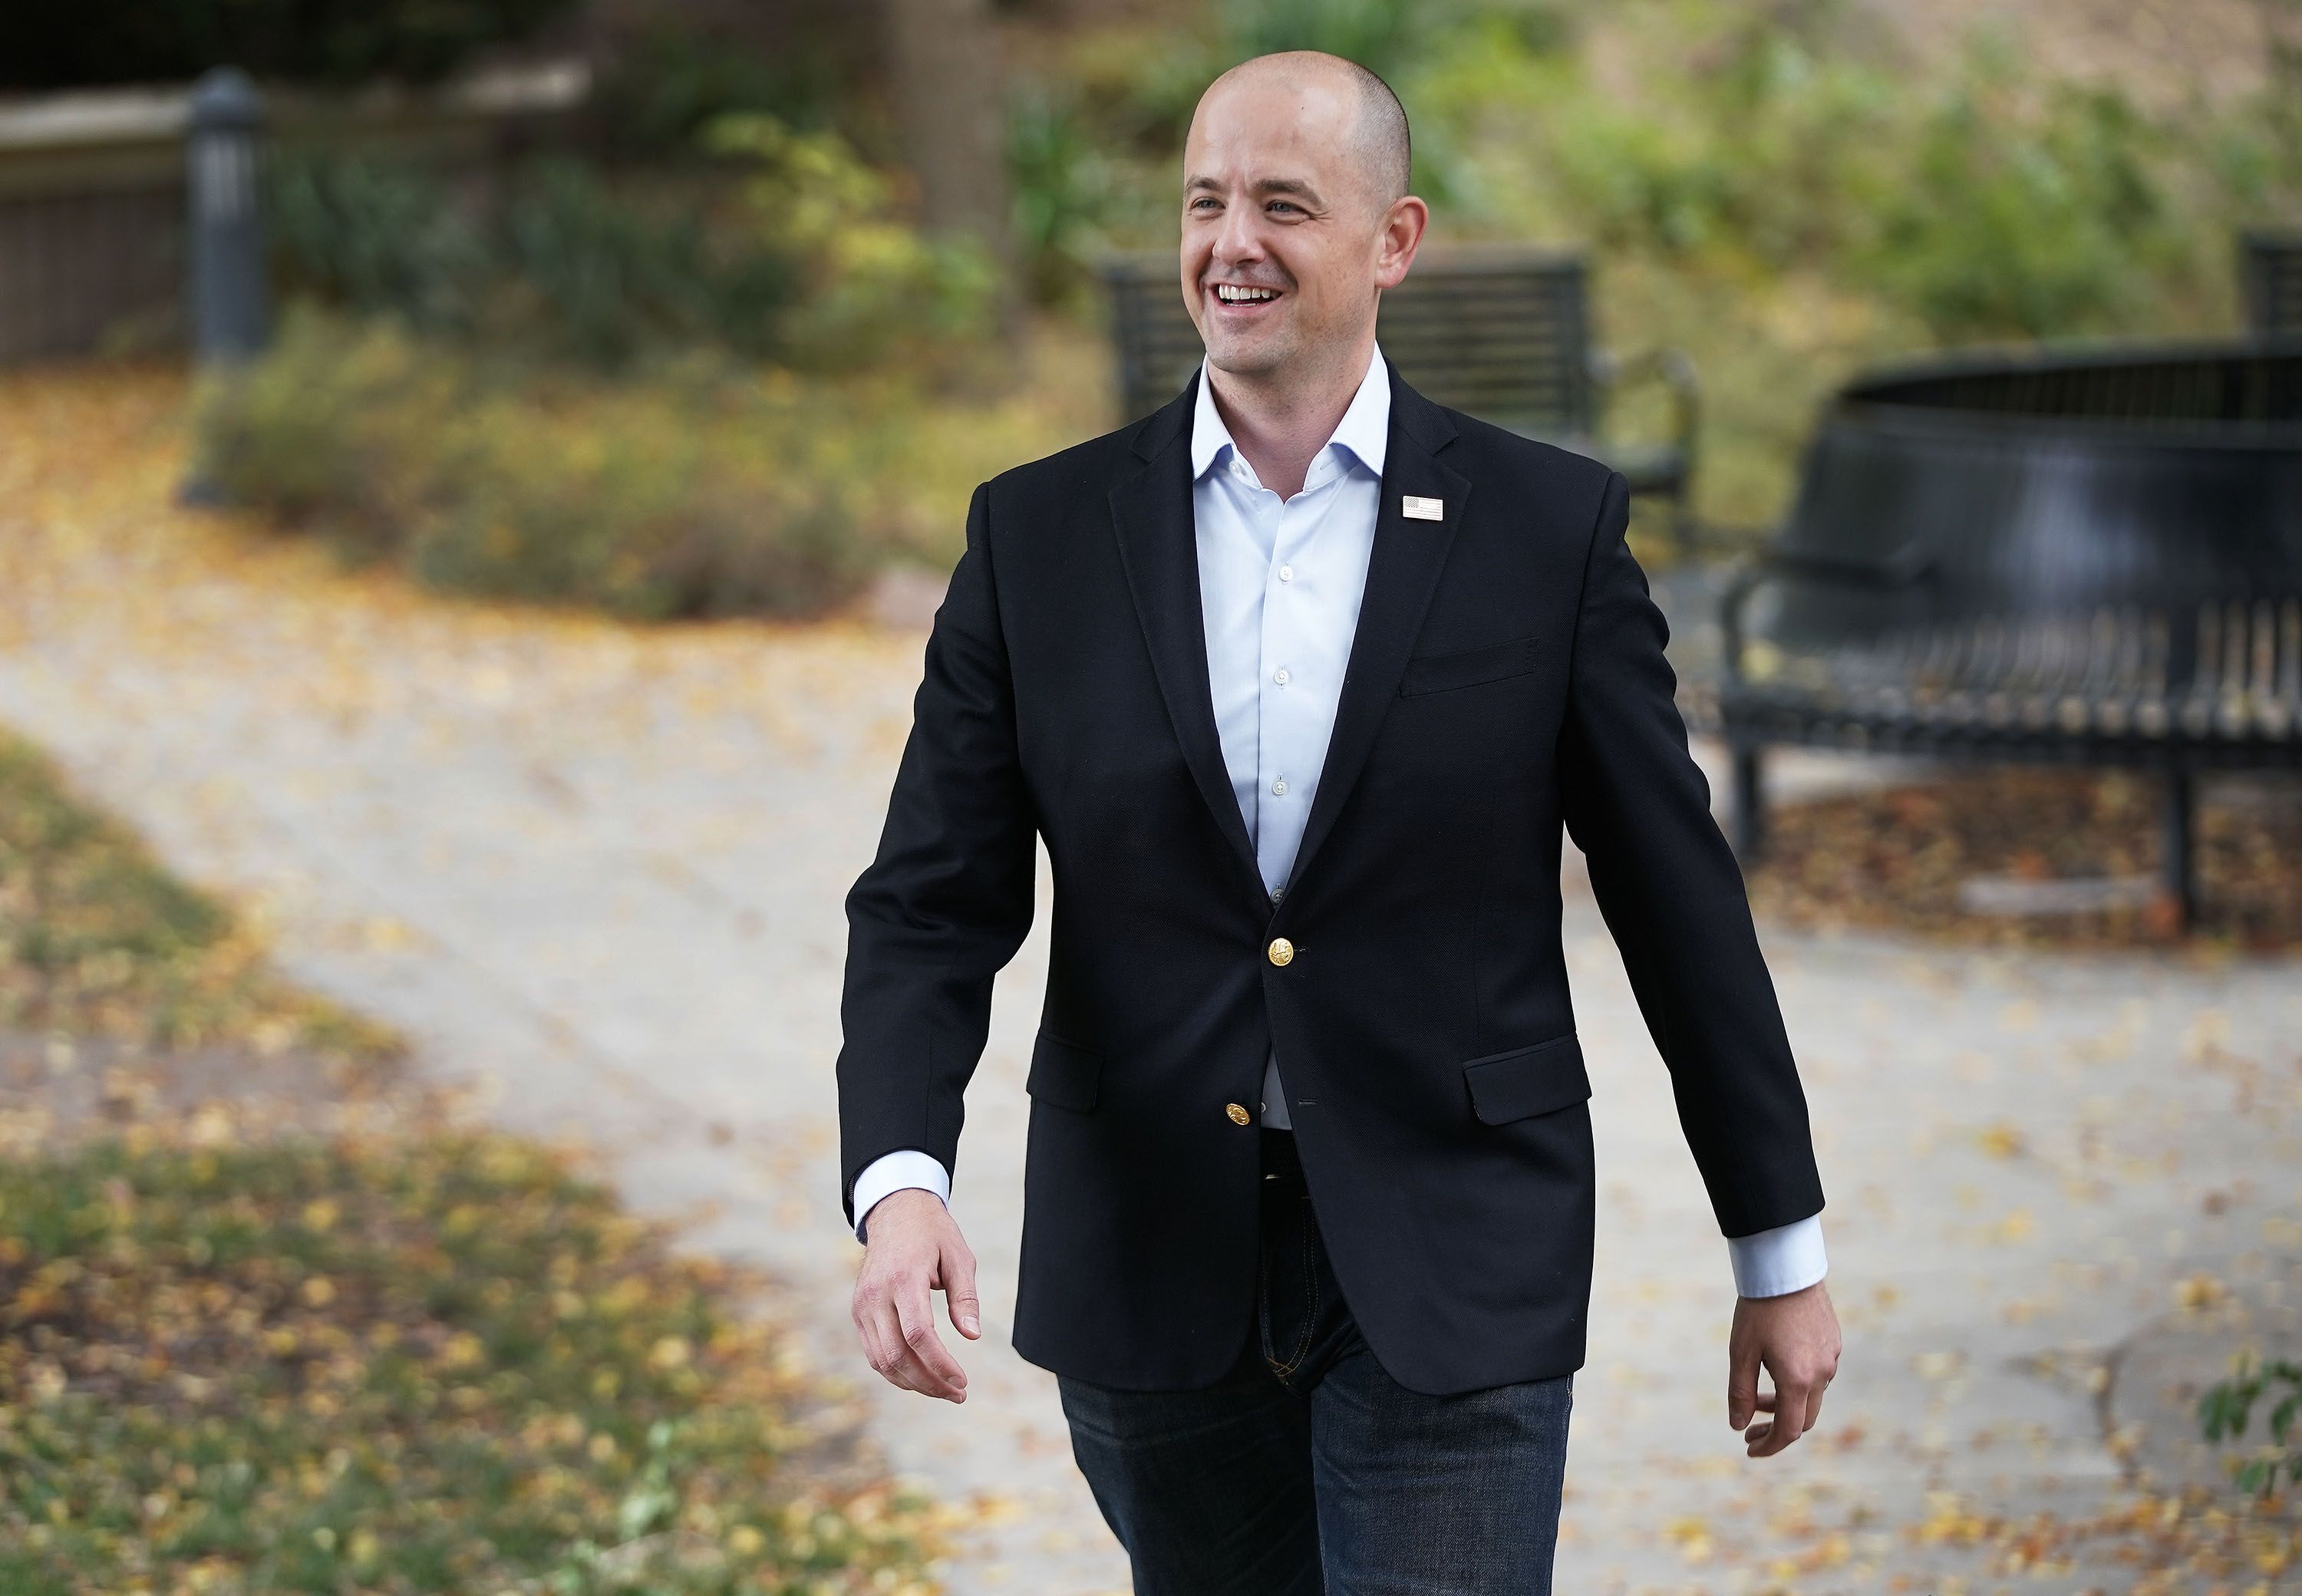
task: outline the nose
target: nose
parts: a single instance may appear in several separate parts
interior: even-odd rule
[[[1264,257],[1256,224],[1257,216],[1252,202],[1227,206],[1213,245],[1213,254],[1216,262],[1226,266],[1250,264]]]

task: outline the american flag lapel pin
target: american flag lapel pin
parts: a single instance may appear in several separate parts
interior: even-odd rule
[[[1403,514],[1406,518],[1437,522],[1443,521],[1444,502],[1441,499],[1404,495],[1403,500]]]

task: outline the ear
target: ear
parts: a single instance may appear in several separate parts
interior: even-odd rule
[[[1387,211],[1378,231],[1375,282],[1380,289],[1395,288],[1407,275],[1430,220],[1427,204],[1411,194],[1394,201]]]

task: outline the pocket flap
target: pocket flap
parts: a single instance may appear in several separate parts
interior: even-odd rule
[[[1462,1065],[1476,1117],[1484,1123],[1496,1124],[1558,1110],[1590,1098],[1592,1092],[1577,1035],[1572,1033],[1546,1042],[1471,1060]]]
[[[1498,644],[1464,651],[1411,658],[1407,662],[1399,691],[1402,696],[1467,686],[1527,673],[1538,663],[1540,638],[1531,635]]]
[[[1027,1092],[1039,1100],[1083,1113],[1093,1111],[1097,1100],[1102,1054],[1062,1039],[1042,1029],[1038,1033],[1026,1084]]]

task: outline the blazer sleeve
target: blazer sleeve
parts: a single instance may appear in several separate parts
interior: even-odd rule
[[[987,1040],[994,975],[1013,957],[1033,922],[1037,827],[1019,761],[1013,689],[997,606],[989,542],[989,484],[977,488],[968,516],[966,542],[926,643],[923,674],[877,853],[844,899],[849,935],[841,1008],[843,1039],[836,1067],[840,1125],[843,1210],[852,1231],[855,1179],[883,1153],[921,1149],[954,1172],[964,1092]]]
[[[1568,701],[1558,743],[1559,798],[1566,828],[1586,856],[1592,888],[1656,1047],[1670,1072],[1678,1117],[1724,1235],[1735,1238],[1785,1225],[1818,1213],[1824,1204],[1806,1106],[1773,985],[1758,945],[1740,868],[1710,811],[1709,782],[1689,752],[1685,725],[1675,701],[1676,677],[1664,653],[1668,626],[1627,543],[1628,483],[1610,472],[1590,540],[1570,664]]]

